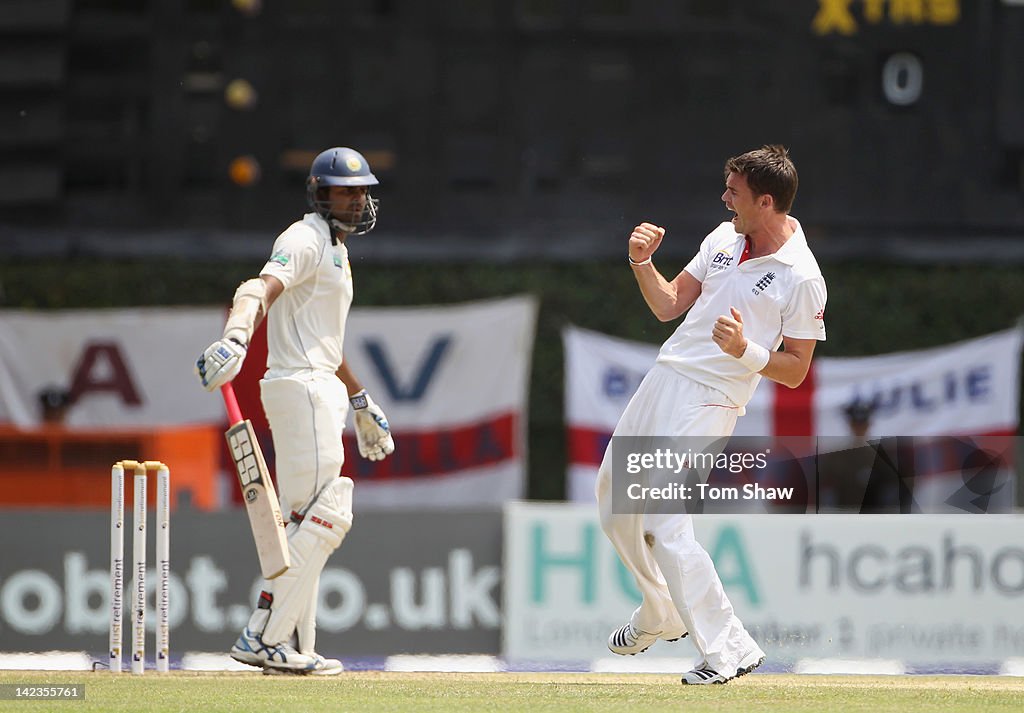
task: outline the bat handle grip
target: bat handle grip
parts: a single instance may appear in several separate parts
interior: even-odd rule
[[[233,387],[231,383],[222,385],[221,390],[230,422],[233,425],[242,421],[243,419]]]

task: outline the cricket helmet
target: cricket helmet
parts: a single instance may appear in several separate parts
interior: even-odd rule
[[[307,200],[311,208],[337,230],[350,234],[366,234],[375,227],[379,200],[371,197],[368,188],[366,196],[366,202],[361,216],[337,216],[331,214],[331,203],[327,195],[327,188],[331,186],[374,186],[380,183],[371,171],[368,163],[363,155],[353,149],[345,147],[336,147],[321,152],[312,162],[309,175],[306,182]]]

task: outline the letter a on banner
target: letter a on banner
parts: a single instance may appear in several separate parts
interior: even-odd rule
[[[87,343],[81,358],[73,373],[70,391],[70,399],[73,404],[90,391],[113,392],[119,395],[125,404],[139,406],[142,402],[135,384],[121,353],[119,346],[115,343]],[[107,374],[103,374],[101,363],[105,365]]]

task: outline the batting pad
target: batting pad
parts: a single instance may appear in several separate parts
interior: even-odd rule
[[[273,581],[274,600],[269,619],[262,638],[265,644],[274,645],[289,641],[303,611],[308,608],[311,597],[315,597],[320,574],[330,554],[339,547],[352,524],[352,502],[353,480],[342,476],[324,488],[307,512],[303,521],[288,540],[292,566]]]
[[[315,655],[316,633],[315,629],[319,590],[319,572],[314,584],[309,590],[306,605],[301,612],[296,624],[297,648],[299,652],[311,656]]]

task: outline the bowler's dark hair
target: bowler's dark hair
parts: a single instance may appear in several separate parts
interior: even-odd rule
[[[796,169],[789,157],[787,149],[780,145],[766,145],[760,148],[729,159],[725,162],[725,176],[734,173],[744,176],[749,186],[755,195],[769,195],[773,198],[775,210],[781,213],[787,213],[791,210],[798,187],[798,177]]]

